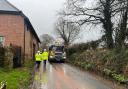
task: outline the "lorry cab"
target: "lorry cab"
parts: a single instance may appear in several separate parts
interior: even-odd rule
[[[66,53],[64,49],[64,46],[60,45],[53,45],[49,47],[49,62],[65,62],[66,57]]]

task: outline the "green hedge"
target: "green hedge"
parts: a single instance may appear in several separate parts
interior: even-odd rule
[[[69,47],[67,51],[67,55],[70,55],[68,56],[73,55],[71,54],[78,52],[76,53],[80,52],[84,52],[86,50],[90,50],[91,49],[95,50],[99,45],[99,40],[95,40],[97,41],[93,41],[85,43],[75,44]]]
[[[13,56],[12,49],[9,47],[3,47],[5,48],[1,47],[0,48],[0,67],[3,67],[9,69],[13,67]]]
[[[116,71],[113,71],[109,69],[104,69],[103,71],[105,75],[112,77],[112,78],[121,83],[125,83],[128,84],[128,77],[125,76],[121,74],[116,73]]]
[[[120,50],[120,52],[118,52],[115,50],[99,49],[95,50],[87,50],[83,52],[78,52],[73,54],[69,56],[69,60],[67,60],[68,62],[81,67],[82,68],[83,68],[87,70],[93,70],[97,72],[100,71],[98,72],[102,73],[106,72],[103,70],[106,69],[110,70],[111,74],[111,77],[116,80],[120,82],[126,82],[124,83],[128,82],[127,80],[128,76],[128,50]],[[111,72],[115,71],[114,72],[114,73]]]

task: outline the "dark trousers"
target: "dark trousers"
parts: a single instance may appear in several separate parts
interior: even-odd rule
[[[36,68],[39,68],[40,66],[41,61],[36,61]]]
[[[48,60],[43,60],[44,66],[45,69],[46,67],[46,61]]]
[[[46,60],[42,61],[44,62],[44,65],[46,65]]]

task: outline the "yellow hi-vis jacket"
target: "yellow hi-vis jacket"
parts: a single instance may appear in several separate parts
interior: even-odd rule
[[[48,60],[48,54],[49,56],[48,52],[43,52],[42,55],[42,60]]]
[[[40,53],[36,53],[35,56],[35,60],[38,61],[42,61],[41,58],[41,54]]]

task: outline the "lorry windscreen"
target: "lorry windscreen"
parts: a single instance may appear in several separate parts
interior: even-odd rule
[[[53,50],[60,52],[63,52],[64,47],[62,46],[55,46],[54,45]]]

